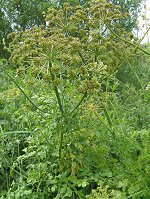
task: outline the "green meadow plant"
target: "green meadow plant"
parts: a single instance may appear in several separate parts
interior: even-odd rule
[[[122,65],[128,63],[129,57],[133,58],[135,52],[138,48],[143,51],[139,46],[132,33],[128,33],[121,27],[120,22],[128,17],[127,13],[121,13],[119,6],[116,6],[103,0],[99,1],[91,1],[90,7],[86,8],[80,6],[72,6],[67,3],[55,8],[50,8],[45,15],[46,26],[34,27],[23,32],[10,33],[9,38],[11,42],[8,48],[11,54],[9,62],[3,71],[10,77],[17,89],[12,88],[1,93],[2,100],[15,101],[22,93],[27,100],[20,99],[22,103],[15,111],[15,119],[14,130],[19,124],[23,124],[21,129],[29,130],[30,134],[26,136],[18,154],[14,158],[9,173],[11,177],[9,186],[5,195],[7,199],[49,198],[62,199],[73,198],[71,199],[96,198],[132,198],[149,197],[149,168],[148,164],[149,154],[147,154],[149,146],[149,134],[147,129],[147,125],[137,128],[140,122],[137,120],[139,112],[136,116],[131,111],[127,111],[128,103],[122,100],[126,97],[127,85],[120,86],[121,79],[116,79],[116,74]],[[141,97],[148,96],[143,90],[143,95],[137,99],[138,111],[145,111],[145,109],[138,109],[142,103]],[[15,79],[7,73],[8,65],[15,72]],[[4,143],[8,141],[4,129],[2,136],[4,140],[1,147],[5,148]],[[126,100],[133,101],[133,94]],[[16,135],[14,131],[12,135]]]
[[[124,38],[129,42],[134,43],[133,35],[124,31],[119,25],[119,21],[129,16],[126,13],[122,14],[118,8],[120,7],[104,1],[96,2],[94,0],[89,8],[84,8],[80,6],[72,6],[66,2],[62,8],[50,8],[46,14],[45,18],[47,25],[46,27],[42,26],[39,28],[34,27],[30,30],[23,32],[13,33],[8,37],[12,37],[12,41],[10,44],[9,48],[11,52],[10,62],[13,67],[15,67],[18,73],[24,72],[25,73],[34,75],[35,77],[44,79],[51,86],[52,86],[56,96],[61,117],[61,120],[65,123],[73,118],[73,114],[89,94],[97,92],[100,90],[103,79],[115,71],[124,58],[125,54],[129,54],[132,49],[132,45],[128,46],[125,42],[119,39],[112,33],[112,29],[119,35]],[[73,95],[70,96],[71,104],[66,100],[70,88],[74,90]],[[74,93],[80,93],[81,95],[80,100],[74,100],[75,96]],[[60,146],[60,157],[62,145],[63,136],[61,133]],[[124,50],[126,48],[129,50]]]

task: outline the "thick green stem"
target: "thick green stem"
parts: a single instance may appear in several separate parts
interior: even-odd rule
[[[57,100],[58,101],[59,109],[62,115],[63,115],[64,112],[63,109],[60,97],[57,86],[54,86],[54,89]]]
[[[53,85],[55,94],[57,99],[60,112],[62,116],[63,118],[64,116],[64,112],[61,99],[60,96],[57,86]],[[59,153],[59,157],[61,160],[62,148],[63,140],[64,130],[62,129],[58,129],[60,132],[60,138]],[[51,69],[52,65],[51,61],[50,63],[49,61],[49,66],[50,74],[53,82],[55,78],[53,73]],[[57,127],[60,128],[60,127],[61,126]]]
[[[60,95],[58,91],[58,90],[57,86],[53,85],[55,94],[58,102],[59,108],[60,111],[63,116],[64,112],[61,100]],[[53,63],[49,62],[49,66],[50,74],[53,82],[54,81],[54,77],[55,78],[53,73],[51,69],[52,64]]]
[[[61,159],[62,150],[63,138],[64,132],[62,130],[60,134],[60,139],[59,152],[59,158]]]

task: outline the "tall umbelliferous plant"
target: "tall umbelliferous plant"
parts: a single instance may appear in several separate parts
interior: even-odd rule
[[[50,8],[45,15],[46,26],[34,27],[23,32],[12,33],[9,38],[12,38],[9,48],[11,52],[10,62],[11,66],[15,68],[17,73],[23,72],[26,74],[30,74],[45,81],[53,89],[57,102],[58,112],[54,114],[57,124],[54,131],[60,134],[58,153],[56,156],[58,159],[59,168],[56,173],[67,172],[66,167],[71,167],[71,176],[76,176],[76,168],[81,166],[83,162],[79,162],[80,166],[74,161],[76,155],[85,149],[80,143],[87,139],[86,133],[88,133],[88,129],[83,129],[80,131],[77,120],[79,108],[91,95],[96,95],[103,91],[102,84],[123,62],[124,60],[133,50],[132,46],[137,48],[133,35],[127,32],[120,26],[120,22],[128,17],[127,13],[122,14],[119,7],[101,0],[102,1],[91,1],[90,7],[86,8],[80,6],[72,6],[66,2],[62,7]],[[104,107],[104,113],[111,128],[112,123],[106,109]],[[79,187],[88,185],[84,179],[82,182],[78,183]],[[90,106],[96,116],[97,114],[95,107]],[[76,190],[71,181],[69,186],[74,188],[71,190]],[[72,144],[71,135],[74,139],[75,145]],[[93,156],[93,151],[89,150],[91,155],[89,159]],[[45,173],[45,178],[49,177],[46,172]],[[94,150],[95,145],[93,143],[92,149]],[[55,192],[55,187],[50,188]],[[75,187],[78,182],[74,181]],[[88,154],[85,150],[85,154],[88,156]],[[83,160],[82,154],[80,159]],[[77,131],[78,136],[75,135]],[[39,187],[42,186],[40,182]],[[113,131],[111,132],[114,137]],[[48,192],[47,195],[51,196]]]
[[[10,36],[12,40],[9,47],[11,52],[10,62],[13,67],[17,68],[17,71],[23,68],[26,73],[31,73],[36,76],[40,75],[47,82],[52,85],[56,96],[60,113],[64,122],[69,120],[69,118],[73,117],[73,114],[84,100],[90,93],[96,92],[100,89],[103,79],[112,73],[120,65],[126,54],[132,50],[131,46],[128,46],[124,40],[120,40],[113,32],[120,36],[129,42],[134,43],[133,36],[131,33],[127,33],[120,26],[119,22],[128,17],[128,14],[122,14],[119,7],[105,1],[93,1],[88,9],[80,6],[72,6],[66,2],[62,7],[54,8],[50,8],[46,14],[45,20],[47,25],[39,28],[35,27],[32,28],[23,32],[12,33]],[[81,99],[78,101],[72,100],[71,104],[66,101],[64,96],[67,95],[68,89],[71,84],[74,91],[72,98],[75,98],[75,94],[76,92],[81,94]],[[61,151],[63,139],[63,133],[61,130],[61,137],[59,154],[61,158]]]

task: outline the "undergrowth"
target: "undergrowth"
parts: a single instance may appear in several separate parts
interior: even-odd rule
[[[149,130],[150,112],[149,103],[150,99],[149,64],[149,56],[139,52],[135,55],[138,45],[132,35],[118,30],[117,23],[123,18],[119,14],[118,8],[108,4],[102,4],[100,8],[98,4],[92,4],[90,12],[80,7],[74,8],[66,3],[63,9],[50,9],[47,14],[46,20],[50,20],[49,25],[52,29],[42,27],[11,34],[12,40],[9,47],[11,54],[10,60],[0,63],[1,70],[0,91],[0,174],[0,199],[46,199],[50,198],[61,199],[81,199],[85,198],[92,199],[106,198],[123,199],[148,199],[150,195],[150,152],[150,135]],[[108,11],[112,10],[116,12],[115,18],[107,13],[103,7],[107,7]],[[119,38],[115,36],[113,31],[117,27]],[[146,51],[149,55],[149,48],[143,50],[139,46],[139,50]],[[101,27],[108,27],[105,34]],[[82,14],[83,19],[79,20],[78,16]],[[102,26],[96,28],[100,21]],[[83,25],[86,29],[82,32]],[[74,26],[69,26],[71,22]],[[82,27],[79,32],[78,27]],[[98,16],[101,20],[97,21]]]

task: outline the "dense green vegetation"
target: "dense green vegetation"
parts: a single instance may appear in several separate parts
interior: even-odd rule
[[[108,2],[102,1],[71,1],[67,4],[62,1],[53,2],[45,1],[44,5],[37,1],[29,1],[36,6],[40,4],[36,18],[32,17],[22,24],[22,20],[18,23],[20,15],[16,19],[16,27],[19,31],[11,32],[7,37],[5,44],[5,50],[0,63],[0,171],[0,199],[68,199],[95,199],[150,199],[150,193],[150,108],[149,104],[150,98],[150,45],[142,46],[138,40],[131,31],[136,27],[136,17],[139,13],[127,13],[129,6],[138,8],[141,1],[124,6],[123,1],[119,1],[120,7],[117,1]],[[9,1],[18,9],[27,9],[27,1]],[[10,20],[5,20],[3,13],[0,17],[6,22],[1,25],[9,27]],[[34,13],[27,12],[29,17]],[[41,15],[44,10],[44,17]],[[6,38],[5,34],[1,38]]]

